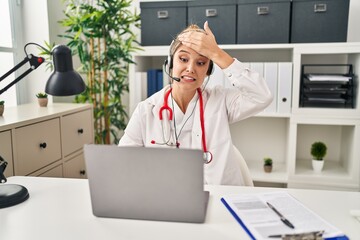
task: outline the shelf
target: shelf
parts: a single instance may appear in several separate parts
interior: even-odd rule
[[[360,52],[360,42],[351,43],[313,43],[291,44],[242,44],[220,45],[227,53],[245,63],[270,63],[292,62],[291,97],[291,110],[287,113],[279,113],[278,108],[276,112],[260,112],[255,116],[230,125],[233,144],[238,148],[248,165],[254,181],[269,184],[279,184],[289,187],[342,190],[343,189],[360,191],[360,135],[360,90],[359,86]],[[301,71],[302,64],[352,64],[355,75],[355,108],[333,108],[303,107],[299,106]],[[134,60],[137,64],[130,67],[129,77],[130,99],[130,115],[137,104],[137,98],[133,96],[137,86],[134,82],[136,72],[144,72],[152,68],[161,68],[169,52],[169,46],[145,46],[143,50],[134,54]],[[310,147],[313,142],[321,140],[327,144],[328,148],[324,169],[321,174],[316,174],[312,171],[311,162]],[[273,172],[265,173],[263,169],[263,157],[271,157],[274,163]]]
[[[251,176],[254,182],[255,181],[261,182],[282,183],[287,183],[288,179],[288,176],[286,166],[284,163],[280,163],[274,162],[273,164],[273,168],[271,173],[268,173],[264,172],[263,166],[263,162],[261,161],[248,161],[247,164],[249,168]]]
[[[349,178],[349,174],[348,170],[339,162],[331,161],[324,160],[324,167],[321,173],[315,173],[312,168],[311,161],[313,160],[309,159],[299,159],[297,160],[296,161],[296,167],[295,176],[299,177],[303,177],[310,178],[310,177],[317,178],[326,178],[347,179]]]

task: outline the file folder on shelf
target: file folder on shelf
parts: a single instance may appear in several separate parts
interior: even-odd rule
[[[270,104],[264,111],[264,112],[268,112],[273,113],[277,112],[277,100],[278,86],[277,82],[278,76],[278,63],[274,62],[268,62],[264,63],[264,78],[266,81],[270,91],[271,92],[273,96],[273,100]]]
[[[292,83],[292,63],[290,62],[279,62],[278,65],[278,90],[277,103],[278,113],[290,113],[291,109]]]

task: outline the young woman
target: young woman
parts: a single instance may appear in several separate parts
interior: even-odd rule
[[[246,164],[241,165],[242,157],[238,151],[233,145],[228,124],[236,122],[254,115],[268,106],[273,99],[264,79],[257,73],[250,70],[238,60],[231,57],[217,45],[216,40],[206,21],[203,30],[195,25],[191,25],[179,34],[170,47],[170,56],[164,65],[172,83],[139,104],[135,110],[120,141],[119,146],[172,147],[198,149],[203,149],[205,162],[204,177],[206,184],[247,185],[252,185],[245,178],[243,168],[247,168]],[[206,83],[209,79],[213,68],[213,63],[221,68],[233,86],[232,88],[224,88],[219,86],[212,88],[206,88]]]

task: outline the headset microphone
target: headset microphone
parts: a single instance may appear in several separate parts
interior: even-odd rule
[[[166,65],[170,64],[169,63],[168,60],[165,60],[163,69],[166,74],[167,75],[172,79],[178,82],[180,82],[180,78],[174,77],[169,74],[167,70]]]
[[[180,78],[174,77],[173,77],[170,75],[165,71],[166,74],[172,79],[178,82],[180,82]]]

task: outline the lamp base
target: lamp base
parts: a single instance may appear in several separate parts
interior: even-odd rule
[[[29,194],[27,189],[23,186],[14,184],[2,184],[4,185],[0,185],[0,208],[4,208],[16,205],[23,202],[29,198]]]

